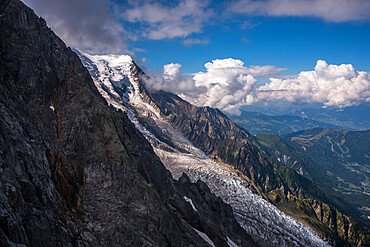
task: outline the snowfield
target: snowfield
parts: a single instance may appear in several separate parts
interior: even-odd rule
[[[220,197],[233,208],[235,218],[260,246],[330,246],[321,239],[315,232],[285,214],[268,202],[252,192],[238,176],[225,167],[215,162],[185,138],[183,134],[162,118],[158,110],[144,101],[139,89],[138,78],[133,78],[131,70],[134,65],[131,58],[125,55],[121,56],[112,55],[94,56],[83,53],[81,59],[90,72],[99,91],[110,105],[127,113],[131,121],[152,145],[154,150],[165,166],[172,174],[174,179],[178,179],[185,172],[193,182],[200,180],[206,183],[214,194]],[[163,130],[163,134],[169,136],[177,145],[189,153],[184,153],[164,143],[140,123],[137,118],[137,114],[142,114],[151,117],[159,128]],[[205,239],[212,245],[212,241],[207,236],[195,229]],[[185,198],[191,205],[195,211],[197,211],[190,198]],[[229,246],[237,246],[230,239]]]

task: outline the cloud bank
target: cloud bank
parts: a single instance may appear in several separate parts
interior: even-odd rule
[[[46,19],[48,24],[68,45],[93,54],[108,54],[113,53],[117,54],[130,53],[127,48],[129,40],[136,40],[140,37],[155,40],[170,39],[180,37],[184,38],[193,33],[200,33],[205,23],[208,22],[213,15],[213,10],[210,9],[207,1],[183,0],[175,3],[167,3],[156,1],[133,1],[93,0],[23,0],[26,4],[36,11],[36,13]],[[187,39],[182,42],[189,46],[195,44],[206,44],[210,41],[206,39]]]
[[[241,106],[246,105],[261,104],[274,104],[278,101],[292,103],[321,103],[324,107],[328,106],[332,106],[340,108],[359,104],[363,102],[370,102],[370,72],[356,71],[351,64],[333,65],[328,65],[324,60],[319,60],[313,71],[303,71],[293,78],[285,79],[277,79],[276,74],[286,69],[269,65],[263,66],[245,66],[243,61],[235,59],[230,58],[226,59],[218,59],[205,64],[206,72],[200,72],[187,76],[182,74],[180,69],[182,65],[173,63],[164,66],[163,76],[152,76],[145,81],[147,87],[151,90],[160,90],[169,91],[178,94],[186,100],[198,106],[209,106],[214,107],[233,115],[239,115]],[[270,81],[264,85],[258,86],[257,82],[259,77],[271,76]]]
[[[370,20],[370,1],[366,0],[268,0],[264,1],[238,0],[232,4],[229,10],[234,13],[240,13],[249,15],[282,17],[286,16],[307,17],[314,17],[321,18],[327,21],[334,22],[342,22],[351,21]]]
[[[333,65],[328,65],[324,60],[319,60],[316,65],[314,71],[302,71],[295,79],[271,79],[271,82],[264,85],[258,88],[259,99],[272,100],[286,100],[292,102],[314,103],[315,102],[321,103],[325,106],[333,106],[341,108],[359,104],[363,102],[370,102],[370,72],[356,71],[351,64]]]
[[[186,100],[198,106],[210,106],[218,108],[232,114],[240,114],[239,110],[240,106],[254,103],[257,99],[256,90],[257,77],[278,73],[286,69],[268,65],[266,66],[245,66],[243,61],[235,59],[230,58],[226,59],[220,59],[214,60],[205,64],[206,72],[199,72],[189,76],[183,75],[180,70],[181,64],[169,64],[164,66],[163,76],[155,76],[151,75],[149,79],[145,80],[146,86],[151,90],[160,90],[169,91],[178,94]]]

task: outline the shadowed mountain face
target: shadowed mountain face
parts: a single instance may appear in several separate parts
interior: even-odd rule
[[[205,185],[200,183],[191,184],[185,176],[178,182],[173,180],[170,174],[164,167],[148,142],[123,113],[107,105],[96,88],[88,72],[81,63],[77,55],[60,40],[33,11],[17,0],[0,1],[0,127],[0,246],[12,246],[19,244],[32,246],[209,246],[205,239],[195,229],[203,233],[217,246],[226,246],[231,240],[240,246],[256,245],[234,219],[231,208],[213,195]],[[189,200],[198,207],[195,212]]]
[[[257,193],[274,204],[287,214],[310,226],[331,243],[337,245],[366,245],[369,241],[369,230],[356,223],[353,219],[341,213],[331,205],[336,205],[341,209],[343,205],[339,204],[328,197],[310,181],[284,165],[273,155],[266,150],[246,131],[231,121],[219,110],[207,107],[196,107],[192,105],[173,94],[161,91],[152,94],[154,101],[159,108],[162,116],[178,129],[197,147],[216,160],[233,166],[248,186]],[[294,144],[288,144],[296,149],[300,149]]]

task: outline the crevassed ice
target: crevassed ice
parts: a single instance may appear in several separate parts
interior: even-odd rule
[[[209,159],[203,159],[191,154],[173,153],[155,147],[156,154],[160,157],[166,168],[170,170],[174,178],[178,179],[184,171],[188,175],[193,183],[200,179],[208,185],[212,193],[220,197],[227,203],[232,206],[234,213],[236,219],[241,225],[252,237],[256,242],[263,246],[328,246],[328,244],[321,239],[310,229],[286,215],[271,204],[252,192],[239,177],[226,168]]]

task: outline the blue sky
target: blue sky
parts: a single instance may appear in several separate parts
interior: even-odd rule
[[[138,48],[144,48],[147,52],[136,52],[138,57],[147,57],[147,62],[143,64],[153,70],[160,68],[165,64],[176,62],[183,65],[182,69],[184,73],[192,73],[205,70],[204,64],[214,59],[232,57],[243,61],[250,65],[273,65],[288,68],[287,73],[296,74],[303,70],[310,70],[314,68],[317,60],[323,59],[332,64],[352,63],[357,70],[370,70],[369,60],[370,56],[370,23],[365,21],[333,23],[322,19],[309,17],[305,18],[299,17],[248,17],[240,16],[225,20],[220,23],[212,23],[202,29],[202,33],[191,34],[187,38],[206,40],[210,43],[203,44],[183,45],[184,38],[165,39],[161,40],[140,39],[130,44],[131,49]],[[251,26],[242,29],[243,21],[249,22]]]
[[[180,0],[174,1],[124,0],[25,0],[38,14],[45,18],[49,26],[69,45],[92,54],[112,53],[132,55],[136,61],[152,78],[146,82],[148,89],[170,91],[199,106],[207,105],[218,108],[230,114],[240,114],[240,108],[245,106],[287,104],[287,105],[318,104],[324,107],[334,107],[341,108],[358,105],[370,101],[370,48],[370,0],[247,0],[213,1]]]

